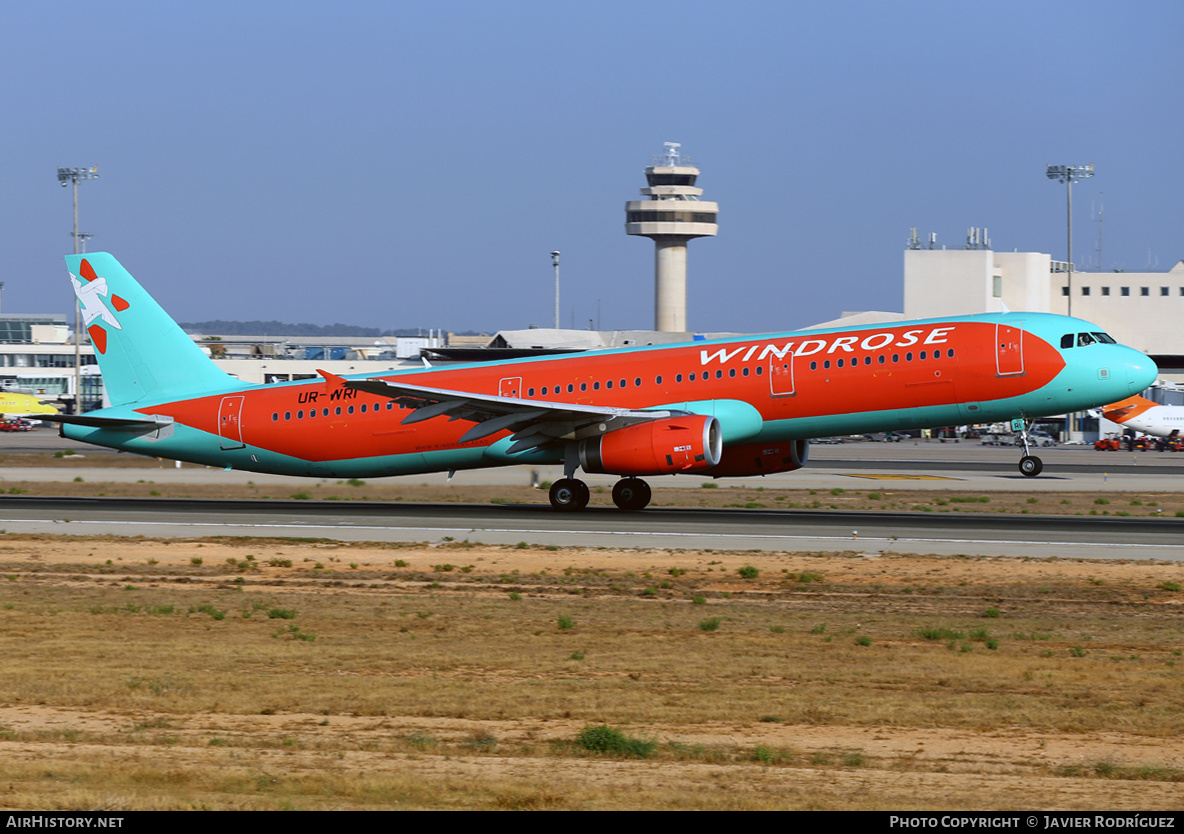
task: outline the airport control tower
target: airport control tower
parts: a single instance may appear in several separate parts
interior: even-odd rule
[[[665,142],[665,154],[645,169],[648,186],[639,192],[650,199],[626,202],[626,234],[649,237],[655,242],[655,331],[686,332],[686,277],[687,243],[692,238],[717,235],[718,203],[701,201],[702,189],[694,187],[700,171],[679,154],[680,143]]]

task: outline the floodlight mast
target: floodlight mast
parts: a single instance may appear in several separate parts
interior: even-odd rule
[[[1046,176],[1051,179],[1066,183],[1067,187],[1067,264],[1068,286],[1068,303],[1067,314],[1072,316],[1072,276],[1073,272],[1072,235],[1072,183],[1094,176],[1094,164],[1085,165],[1046,165]]]
[[[560,326],[560,280],[559,276],[560,250],[550,252],[554,271],[555,285],[555,300],[554,327],[557,331]]]
[[[62,187],[73,186],[73,253],[80,254],[80,241],[84,241],[94,235],[80,235],[78,228],[78,185],[79,181],[99,178],[96,165],[89,168],[69,168],[57,167],[57,177]],[[76,298],[75,329],[75,380],[74,413],[78,414],[82,413],[80,348],[81,340],[81,302]]]

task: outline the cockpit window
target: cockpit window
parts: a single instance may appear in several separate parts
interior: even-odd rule
[[[1061,337],[1060,346],[1063,349],[1071,348],[1075,346],[1079,347],[1094,344],[1117,344],[1116,340],[1105,332],[1093,332],[1075,334],[1065,334]]]

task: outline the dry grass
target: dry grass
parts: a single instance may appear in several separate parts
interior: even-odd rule
[[[330,543],[280,539],[167,541],[7,536],[0,538],[0,624],[7,648],[0,660],[0,770],[7,807],[64,808],[1061,808],[1179,808],[1184,797],[1184,703],[1181,612],[1178,565],[834,554],[625,551]],[[603,722],[659,744],[649,761],[591,754],[573,744],[582,727]],[[760,567],[759,578],[740,578],[748,563]],[[715,632],[699,628],[708,616],[721,619]]]

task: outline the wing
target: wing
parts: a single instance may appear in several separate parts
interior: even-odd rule
[[[400,422],[407,425],[446,415],[451,419],[476,423],[458,439],[460,443],[474,441],[502,431],[511,431],[513,443],[506,451],[512,454],[558,442],[602,434],[637,423],[683,414],[673,410],[638,410],[581,404],[547,402],[398,383],[380,379],[350,380],[323,371],[317,371],[329,381],[340,384],[346,388],[392,399],[413,411]]]

